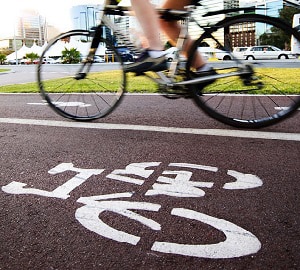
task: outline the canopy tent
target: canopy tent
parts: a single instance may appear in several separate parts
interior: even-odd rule
[[[60,40],[55,43],[46,53],[45,56],[48,57],[60,57],[65,49],[69,50],[73,48],[77,49],[83,57],[87,56],[91,45],[91,42],[85,42],[76,40],[71,38],[71,40],[67,41]],[[100,45],[96,51],[96,55],[104,56],[105,55],[106,47]]]
[[[40,56],[42,53],[43,48],[40,46],[38,46],[35,42],[30,49],[30,52],[38,54]]]
[[[24,45],[16,52],[14,52],[10,54],[6,57],[8,59],[6,60],[11,60],[20,59],[24,58],[26,54],[31,52],[30,48],[25,45]]]
[[[49,49],[44,56],[47,57],[60,57],[62,56],[62,52],[66,49],[71,50],[69,49],[73,48],[77,49],[80,53],[82,57],[86,57],[88,54],[91,44],[91,42],[89,42],[79,41],[71,38],[69,41],[60,40],[58,41],[53,45]],[[40,57],[47,44],[46,42],[42,47],[37,45],[34,43],[32,47],[30,48],[25,45],[24,45],[16,52],[11,53],[7,56],[7,60],[23,59],[28,53],[35,53],[39,55]],[[106,47],[100,45],[96,51],[96,55],[104,56],[106,51]]]
[[[35,53],[40,56],[42,52],[43,48],[42,47],[37,45],[34,43],[32,47],[30,47],[30,48],[25,45],[24,45],[16,52],[14,52],[10,54],[6,57],[8,61],[9,60],[22,59],[27,55],[25,54],[31,53]]]

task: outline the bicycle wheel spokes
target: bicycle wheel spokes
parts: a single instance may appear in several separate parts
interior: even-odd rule
[[[235,54],[231,54],[232,60],[212,63],[218,74],[227,74],[228,77],[220,78],[211,84],[202,89],[201,84],[191,86],[196,103],[207,113],[214,118],[222,122],[236,127],[253,128],[263,127],[274,124],[284,119],[297,111],[300,105],[300,85],[298,81],[300,74],[300,63],[298,59],[279,59],[269,60],[255,59],[250,61],[240,58],[247,57],[240,55],[238,60]],[[246,15],[234,17],[221,22],[212,34],[210,38],[204,37],[199,39],[191,55],[194,55],[198,45],[203,44],[205,42],[213,47],[217,46],[225,49],[229,47],[251,45],[245,43],[252,41],[246,39],[245,33],[240,32],[238,36],[237,29],[247,26],[252,25],[253,34],[256,39],[259,39],[262,44],[274,45],[280,46],[278,42],[278,34],[281,38],[284,33],[288,36],[284,39],[290,41],[293,36],[299,40],[299,35],[280,21],[275,19],[256,15]],[[273,34],[269,37],[257,35],[257,27],[264,25],[261,23],[267,24],[268,28],[272,30]],[[241,74],[238,76],[229,76],[237,72]],[[227,33],[222,40],[220,33]],[[189,73],[192,68],[188,62]]]
[[[42,57],[49,56],[56,57],[60,57],[62,63],[58,64],[39,64],[38,71],[38,79],[40,90],[43,96],[52,108],[57,112],[65,117],[77,120],[91,120],[103,117],[112,111],[118,104],[122,96],[125,86],[125,74],[123,71],[122,62],[114,48],[111,44],[102,39],[96,54],[101,56],[97,59],[103,59],[102,63],[87,63],[86,57],[90,48],[92,37],[88,31],[77,32],[71,31],[58,37],[50,43],[45,50]],[[105,49],[108,49],[112,53],[104,59]],[[62,42],[64,46],[61,46]]]
[[[284,73],[280,68],[270,70],[267,68],[260,70],[256,70],[256,78],[252,85],[244,85],[244,82],[237,76],[235,80],[232,78],[220,79],[215,83],[203,89],[201,94],[198,98],[202,100],[205,107],[209,108],[218,114],[232,120],[234,124],[241,125],[248,123],[250,128],[252,124],[264,124],[273,118],[280,117],[292,110],[299,105],[299,92],[294,91],[299,88],[298,83],[293,79],[288,80],[286,77],[289,73],[295,76],[300,76],[300,69],[285,69]],[[273,74],[272,77],[268,74]]]

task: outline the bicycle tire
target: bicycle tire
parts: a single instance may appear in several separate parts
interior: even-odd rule
[[[249,75],[223,78],[218,79],[206,86],[199,84],[190,85],[194,100],[199,107],[207,114],[211,117],[225,124],[240,128],[261,128],[275,124],[285,119],[293,114],[299,109],[300,103],[300,85],[297,78],[300,78],[300,62],[297,68],[286,68],[284,75],[278,67],[267,68],[270,62],[257,60],[249,61],[238,59],[231,53],[232,45],[228,42],[221,42],[218,38],[218,34],[229,29],[237,29],[243,25],[259,27],[258,23],[266,24],[274,30],[284,31],[289,37],[294,36],[300,43],[300,33],[278,18],[274,18],[256,14],[243,14],[223,20],[202,34],[192,47],[189,56],[187,64],[187,77],[192,78],[193,71],[192,66],[193,59],[200,45],[204,42],[218,44],[220,48],[231,54],[232,61],[219,62],[219,66],[214,69],[219,74],[225,74],[228,72],[239,71],[242,66],[246,67],[249,71]],[[229,41],[233,34],[230,31],[225,40]],[[217,40],[212,40],[212,36]]]
[[[48,44],[41,55],[37,70],[37,77],[40,93],[54,111],[64,117],[75,120],[84,121],[94,120],[105,116],[114,110],[121,100],[126,86],[126,76],[123,67],[123,62],[117,50],[108,40],[101,38],[100,43],[96,51],[95,55],[104,55],[105,49],[109,50],[111,59],[106,58],[103,63],[95,63],[95,57],[92,62],[86,60],[94,34],[92,31],[80,30],[73,30],[57,36]],[[62,60],[60,64],[44,64],[43,60],[48,57],[58,57]],[[85,76],[77,76],[83,74]],[[111,60],[113,62],[107,63]]]

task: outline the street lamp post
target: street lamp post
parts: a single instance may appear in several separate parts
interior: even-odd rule
[[[15,30],[15,23],[14,26],[14,45],[15,55],[16,65],[18,65],[17,49],[16,35]]]

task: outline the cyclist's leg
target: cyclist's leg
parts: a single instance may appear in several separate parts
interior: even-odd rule
[[[160,25],[162,30],[169,38],[171,43],[174,45],[176,44],[176,41],[180,33],[181,28],[179,24],[175,21],[170,21],[160,20]],[[162,6],[163,9],[168,9],[183,10],[185,6],[190,5],[191,1],[189,0],[184,0],[180,1],[174,0],[166,0]],[[197,69],[201,68],[201,67],[205,66],[206,62],[204,58],[202,57],[200,53],[199,53],[194,56],[194,61],[192,65],[194,67]],[[183,52],[187,58],[188,54],[188,53],[194,41],[189,37],[187,37],[183,48]]]
[[[131,0],[132,8],[132,9],[135,13],[135,15],[139,22],[147,39],[149,47],[152,50],[163,50],[163,45],[160,39],[159,30],[158,16],[154,8],[151,3],[147,0],[142,0],[144,1],[138,0]]]
[[[143,52],[134,63],[128,64],[126,66],[126,72],[133,72],[137,74],[137,75],[142,74],[147,71],[159,71],[167,69],[167,61],[165,57],[165,54],[162,41],[160,39],[159,21],[157,12],[150,2],[149,0],[131,0],[132,8],[138,21],[142,28],[145,36],[148,42],[148,49]]]

